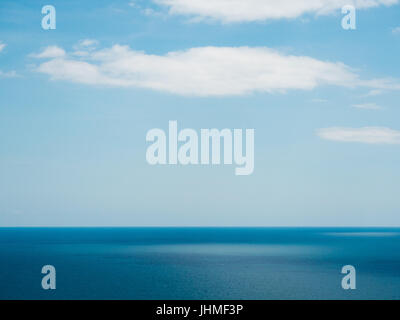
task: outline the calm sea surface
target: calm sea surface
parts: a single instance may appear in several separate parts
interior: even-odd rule
[[[400,228],[377,228],[0,228],[0,299],[400,299]],[[341,267],[350,264],[357,269],[357,290],[342,290],[341,285]],[[54,265],[57,271],[57,289],[46,291],[41,288],[41,268],[45,265]]]

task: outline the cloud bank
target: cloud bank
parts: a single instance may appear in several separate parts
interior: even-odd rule
[[[364,87],[376,89],[400,89],[400,84],[397,80],[383,79],[362,80],[351,68],[340,62],[327,62],[305,56],[287,55],[266,47],[253,48],[245,47],[204,47],[194,48],[183,51],[170,52],[165,55],[154,55],[132,50],[127,46],[115,45],[110,48],[80,52],[79,55],[73,53],[69,55],[62,49],[53,46],[45,49],[42,53],[36,55],[37,58],[49,58],[36,67],[36,71],[49,75],[52,80],[63,80],[90,85],[145,88],[182,95],[207,96],[240,95],[256,92],[284,92],[288,90],[310,90],[323,85],[331,85],[345,87]]]
[[[0,41],[0,53],[6,46],[6,44],[5,44]]]
[[[307,14],[317,14],[315,15],[329,14],[341,8],[345,5],[352,5],[359,9],[364,9],[381,6],[390,6],[398,3],[400,0],[244,0],[152,0],[160,5],[165,6],[169,9],[169,14],[175,14],[191,16],[200,19],[211,19],[218,20],[229,23],[234,22],[271,20],[271,19],[294,18]]]
[[[333,127],[331,128],[325,128],[317,130],[317,134],[320,138],[333,141],[344,142],[354,142],[370,144],[400,144],[400,132],[389,128],[381,127],[371,127],[353,128]]]

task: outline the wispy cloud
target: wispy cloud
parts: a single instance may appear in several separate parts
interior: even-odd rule
[[[329,101],[327,99],[315,98],[310,100],[312,101],[310,102],[317,103],[325,103]]]
[[[13,78],[18,77],[17,73],[14,70],[5,72],[5,71],[0,70],[0,78]],[[4,50],[4,49],[7,45],[1,41],[0,42],[0,52]]]
[[[168,12],[164,10],[157,10],[157,8],[153,8],[149,6],[149,1],[144,1],[134,0],[136,1],[131,1],[127,4],[131,7],[136,9],[142,14],[146,16],[151,16],[161,18],[168,16]],[[155,2],[157,1],[152,1]]]
[[[18,74],[13,70],[14,71],[5,72],[1,70],[0,71],[0,78],[13,78],[18,77]]]
[[[93,39],[82,39],[84,40],[80,40],[78,44],[73,47],[76,49],[86,49],[91,50],[95,49],[98,45],[99,43],[97,40]]]
[[[363,96],[366,97],[377,96],[383,94],[384,92],[384,90],[376,89],[372,89],[374,90],[371,90],[366,94]]]
[[[389,128],[381,127],[371,127],[353,128],[334,127],[330,128],[317,129],[317,134],[320,138],[333,141],[344,142],[354,142],[370,144],[400,144],[400,131],[394,130]]]
[[[38,66],[37,71],[48,75],[54,80],[65,80],[92,85],[102,85],[146,88],[183,95],[209,96],[218,95],[240,95],[256,92],[284,92],[291,89],[310,90],[323,85],[329,85],[347,87],[382,88],[400,90],[400,82],[390,79],[382,79],[362,80],[351,68],[340,62],[327,62],[304,56],[287,55],[275,50],[264,47],[253,48],[245,47],[206,47],[192,48],[187,50],[171,52],[165,55],[154,55],[132,50],[127,46],[115,45],[110,48],[87,52],[87,56],[81,57],[76,57],[66,54],[63,49],[56,47],[50,47],[34,57],[42,58],[46,57],[50,58]]]
[[[169,8],[169,13],[196,17],[200,19],[212,19],[227,22],[260,21],[272,19],[291,18],[296,18],[308,13],[317,15],[326,14],[330,14],[346,5],[353,5],[359,9],[363,9],[381,6],[381,5],[390,6],[398,3],[398,0],[278,0],[202,0],[152,0],[155,2]]]
[[[137,3],[135,2],[137,1],[132,0],[127,4],[131,7],[138,7]]]
[[[94,50],[95,50],[99,43],[97,40],[91,39],[84,39],[80,41],[79,40],[78,44],[74,45],[74,47],[73,47],[75,51],[72,54],[76,56],[80,56],[83,57],[87,56]]]
[[[400,35],[400,27],[395,27],[397,28],[392,29],[392,33],[396,35]]]
[[[351,106],[354,108],[362,109],[373,110],[378,110],[383,109],[382,106],[378,105],[374,103],[365,103],[363,104],[355,104]]]

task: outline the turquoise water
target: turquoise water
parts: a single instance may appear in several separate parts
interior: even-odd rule
[[[0,299],[400,299],[400,229],[395,228],[205,228],[0,228]],[[357,269],[357,290],[342,290],[341,285],[341,267],[350,264]],[[41,268],[45,265],[54,265],[57,271],[57,289],[45,291],[41,287]]]

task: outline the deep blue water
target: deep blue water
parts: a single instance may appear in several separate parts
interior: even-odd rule
[[[400,299],[400,228],[192,228],[0,228],[0,299]],[[57,289],[46,291],[41,288],[41,267],[48,264],[54,265],[57,271]],[[350,264],[357,269],[357,290],[343,290],[341,286],[341,267]]]

